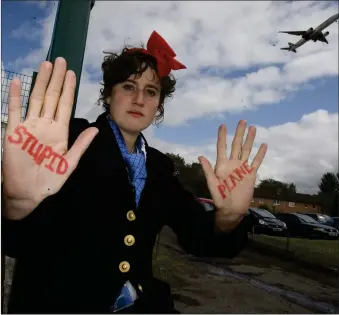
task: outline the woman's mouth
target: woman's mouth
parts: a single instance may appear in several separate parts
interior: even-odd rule
[[[142,113],[133,111],[128,111],[128,114],[132,115],[134,117],[141,117],[144,115]]]

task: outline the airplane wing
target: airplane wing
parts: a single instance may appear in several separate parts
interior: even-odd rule
[[[292,51],[294,50],[290,47],[283,47],[279,49],[284,50]]]
[[[307,32],[305,31],[281,31],[278,33],[286,33],[292,35],[303,36],[307,34]]]

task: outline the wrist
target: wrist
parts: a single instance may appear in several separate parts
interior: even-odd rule
[[[244,215],[234,214],[223,214],[222,211],[217,211],[216,214],[216,229],[218,232],[225,233],[229,233],[231,232],[237,227],[244,217]]]
[[[24,218],[30,214],[38,205],[35,201],[26,199],[17,199],[11,198],[3,194],[2,199],[2,203],[3,213],[6,218],[10,220],[20,220]]]

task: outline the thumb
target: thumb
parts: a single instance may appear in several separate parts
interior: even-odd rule
[[[74,143],[65,156],[69,163],[71,165],[75,168],[78,164],[80,159],[91,143],[96,135],[97,135],[99,131],[98,129],[94,127],[90,127],[83,131],[78,137]]]
[[[208,159],[202,156],[199,156],[198,159],[202,167],[207,183],[209,188],[212,194],[211,188],[212,190],[217,184],[218,186],[218,181],[214,173],[214,171],[211,164]]]

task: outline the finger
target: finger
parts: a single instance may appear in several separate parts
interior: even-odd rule
[[[217,184],[218,186],[218,181],[215,175],[211,164],[208,159],[202,156],[201,155],[198,159],[202,167],[207,183],[209,188],[216,187]]]
[[[227,147],[226,138],[227,132],[227,128],[225,125],[221,125],[219,128],[218,132],[217,147],[217,164],[226,160],[227,160],[227,151],[226,153]]]
[[[240,159],[243,161],[247,161],[251,152],[256,134],[256,129],[254,126],[250,126],[248,131],[246,139],[241,151],[241,155]]]
[[[44,104],[42,108],[41,116],[47,118],[54,118],[55,112],[58,105],[61,92],[64,82],[67,66],[65,58],[58,57],[55,61],[52,76],[46,92]]]
[[[34,118],[39,118],[42,106],[44,101],[45,95],[46,90],[49,82],[53,67],[52,63],[46,61],[41,64],[39,70],[34,86],[32,93],[29,100],[29,105],[27,115],[27,119]]]
[[[9,130],[12,130],[16,128],[16,126],[20,124],[21,120],[21,94],[20,96],[21,90],[21,83],[20,79],[14,77],[11,81],[10,85],[9,94],[8,115],[8,126]]]
[[[235,136],[232,142],[232,149],[230,157],[230,159],[239,159],[242,146],[244,133],[246,128],[246,121],[244,120],[239,121],[239,122],[237,127]]]
[[[257,171],[261,164],[265,156],[267,149],[267,144],[262,144],[259,149],[251,165],[251,169],[252,168],[256,171]]]
[[[98,129],[94,127],[90,127],[83,131],[78,137],[70,149],[65,156],[66,160],[67,160],[71,170],[74,170],[78,164],[80,159],[91,143],[97,134],[99,130]]]
[[[68,125],[69,123],[73,107],[74,101],[75,92],[76,84],[76,76],[74,72],[70,70],[66,72],[66,75],[63,89],[56,112],[55,119],[56,120],[65,124]]]

